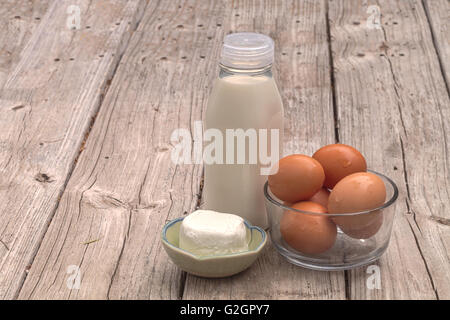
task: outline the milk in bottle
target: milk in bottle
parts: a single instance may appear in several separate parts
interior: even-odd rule
[[[270,37],[255,33],[236,33],[225,36],[220,62],[220,74],[213,87],[208,103],[205,122],[205,140],[215,141],[216,148],[213,159],[204,159],[205,167],[203,197],[203,208],[211,210],[239,215],[254,225],[267,228],[268,222],[265,209],[263,189],[270,167],[274,166],[282,155],[283,127],[283,106],[271,69],[274,58],[274,43]],[[223,137],[222,143],[217,141],[219,136]]]

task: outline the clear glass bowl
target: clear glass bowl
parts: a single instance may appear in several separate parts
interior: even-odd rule
[[[269,231],[272,242],[279,253],[292,263],[310,269],[328,271],[350,269],[369,264],[377,260],[385,251],[389,244],[395,211],[393,205],[398,196],[398,188],[392,180],[382,174],[373,171],[369,171],[379,176],[384,181],[386,188],[386,201],[381,207],[368,211],[354,213],[336,214],[306,212],[292,208],[286,205],[273,194],[268,187],[267,181],[264,187],[265,202],[270,225]],[[348,235],[337,225],[337,235],[333,246],[326,251],[318,254],[307,254],[296,250],[289,245],[283,238],[280,228],[280,224],[283,214],[287,211],[292,211],[295,213],[304,215],[325,216],[338,223],[339,225],[339,221],[359,221],[356,219],[371,219],[375,216],[377,221],[365,230],[355,230],[347,231]]]

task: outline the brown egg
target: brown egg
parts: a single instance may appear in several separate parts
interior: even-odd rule
[[[318,254],[326,251],[332,247],[336,239],[337,233],[336,225],[326,216],[299,213],[294,211],[286,210],[283,215],[280,222],[280,228],[281,234],[286,243],[294,249],[305,254]],[[311,212],[326,213],[326,208],[316,203],[308,201],[294,203],[292,207],[298,210]]]
[[[324,186],[331,189],[343,178],[353,173],[366,171],[367,167],[365,159],[359,151],[352,147],[344,144],[333,144],[322,147],[314,153],[313,158],[320,162],[325,172],[325,177]]]
[[[349,236],[356,239],[367,239],[375,235],[380,229],[383,223],[383,216],[381,211],[379,210],[375,216],[374,220],[371,224],[366,227],[358,229],[353,229],[341,228],[342,231]]]
[[[317,203],[325,207],[326,209],[328,206],[328,201],[330,193],[330,191],[326,188],[321,188],[317,193],[312,196],[309,200],[310,201]]]
[[[325,176],[323,168],[317,160],[305,155],[294,154],[285,157],[280,160],[278,164],[278,171],[276,174],[268,176],[268,184],[273,194],[280,199],[287,202],[294,203],[303,200],[307,200],[312,196],[322,187]]]
[[[353,213],[375,209],[383,205],[386,199],[386,188],[382,179],[373,173],[365,172],[351,174],[338,182],[330,194],[328,205],[328,212],[331,214]],[[377,220],[382,220],[381,216],[382,212],[378,210],[370,213],[337,217],[332,218],[335,223],[345,232],[355,234],[366,232],[369,236],[368,230],[376,229],[374,226]]]

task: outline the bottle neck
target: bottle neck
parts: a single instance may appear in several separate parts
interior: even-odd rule
[[[257,76],[261,76],[261,75],[265,76],[272,77],[272,69],[271,71],[272,66],[271,64],[266,66],[262,68],[252,69],[240,69],[228,67],[222,64],[219,64],[220,70],[220,72],[219,77],[222,78],[227,76],[238,75]]]

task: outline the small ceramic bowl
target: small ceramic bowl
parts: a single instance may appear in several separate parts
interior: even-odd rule
[[[171,221],[165,225],[162,231],[161,239],[165,250],[171,259],[179,268],[188,273],[201,277],[214,278],[227,277],[238,273],[248,268],[257,258],[267,243],[267,236],[264,230],[255,226],[251,226],[246,220],[247,233],[249,240],[249,250],[244,252],[222,255],[202,256],[198,256],[183,249],[179,248],[179,231],[183,217]]]

